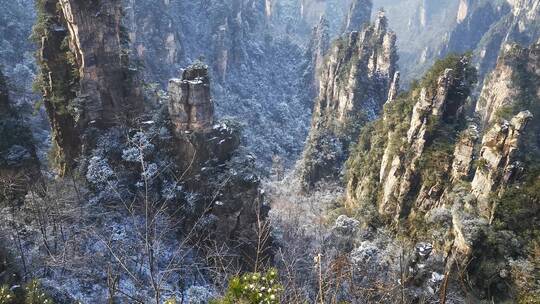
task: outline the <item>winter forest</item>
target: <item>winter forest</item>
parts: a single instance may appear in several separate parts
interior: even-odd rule
[[[540,0],[0,0],[0,304],[364,304],[373,303],[426,304],[499,303],[540,304]]]

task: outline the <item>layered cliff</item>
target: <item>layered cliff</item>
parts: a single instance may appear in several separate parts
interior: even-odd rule
[[[368,121],[375,119],[387,98],[396,69],[397,58],[395,45],[396,37],[394,33],[388,30],[386,17],[380,12],[375,23],[359,32],[355,31],[347,34],[336,41],[332,47],[320,71],[319,94],[316,98],[311,129],[301,163],[301,177],[307,190],[312,187],[319,181],[328,177],[337,177],[348,154],[349,146],[356,138],[361,127]]]
[[[371,18],[372,8],[373,4],[372,4],[371,0],[354,0],[351,4],[345,21],[344,28],[344,32],[358,31],[365,24],[370,22]]]
[[[537,1],[532,0],[508,1],[467,1],[463,0],[460,4],[460,9],[455,27],[450,31],[446,40],[438,54],[443,56],[451,52],[461,52],[474,50],[474,60],[479,69],[479,73],[482,78],[494,68],[500,52],[507,43],[518,43],[525,46],[529,46],[540,38],[539,18],[540,14],[540,6]]]
[[[134,74],[129,64],[129,57],[127,51],[127,34],[123,26],[123,5],[121,1],[116,1],[99,4],[70,1],[43,0],[37,2],[38,20],[34,28],[34,38],[39,45],[37,60],[41,70],[36,82],[44,97],[44,103],[51,123],[54,142],[57,147],[56,160],[62,173],[71,170],[85,143],[82,139],[89,127],[103,128],[131,121],[137,118],[143,108],[141,95],[134,83]]]
[[[528,253],[538,241],[527,228],[517,222],[517,218],[527,218],[530,224],[539,221],[537,188],[539,171],[534,159],[538,158],[538,121],[536,117],[539,103],[537,88],[524,79],[537,82],[538,61],[536,47],[524,49],[515,46],[504,52],[483,90],[484,99],[478,113],[484,123],[467,116],[464,110],[475,81],[475,69],[471,67],[470,57],[451,56],[436,63],[426,76],[407,93],[386,104],[383,117],[366,127],[355,150],[348,161],[347,188],[347,207],[358,212],[367,225],[398,226],[397,234],[412,242],[427,241],[433,245],[435,254],[444,257],[444,268],[450,282],[454,280],[451,274],[456,264],[468,271],[475,297],[504,299],[509,297],[526,298],[534,295],[539,289],[523,290],[516,261],[536,262]],[[494,116],[490,119],[493,108],[504,114]],[[516,242],[509,244],[511,237]],[[509,103],[514,106],[508,111]]]
[[[476,105],[476,113],[480,116],[482,127],[487,127],[501,118],[509,119],[521,110],[529,109],[533,108],[539,95],[537,84],[540,77],[540,73],[537,68],[540,64],[540,48],[539,44],[534,44],[529,48],[524,48],[514,44],[506,44],[502,50],[495,69],[488,77]]]
[[[306,89],[306,100],[311,104],[312,100],[317,96],[319,87],[320,77],[320,70],[324,62],[325,56],[330,48],[330,44],[329,25],[327,19],[322,15],[317,26],[313,27],[311,38],[307,47],[306,54],[306,60],[304,64],[304,73],[303,78]]]
[[[474,73],[469,66],[466,58],[452,57],[434,67],[415,89],[409,93],[387,103],[383,118],[369,128],[378,128],[373,133],[379,135],[367,138],[362,135],[360,142],[349,163],[349,192],[350,202],[361,203],[377,198],[380,190],[381,196],[377,204],[378,213],[396,219],[407,218],[412,210],[416,210],[425,205],[430,205],[442,195],[451,162],[446,163],[451,157],[460,126],[463,125],[462,109],[474,81]],[[373,179],[380,187],[373,187]],[[381,158],[380,163],[375,160]]]
[[[59,162],[61,175],[48,175],[32,180],[44,186],[19,200],[25,202],[11,209],[1,207],[2,229],[14,235],[20,230],[31,231],[20,236],[19,245],[28,246],[21,253],[25,270],[42,280],[58,302],[105,302],[109,300],[148,302],[163,302],[171,298],[188,301],[187,289],[196,284],[218,285],[219,277],[209,274],[184,274],[182,269],[195,269],[198,264],[213,267],[223,262],[235,269],[252,269],[267,258],[268,236],[261,240],[261,226],[268,214],[255,165],[255,158],[241,146],[241,127],[232,120],[215,120],[211,76],[208,66],[198,63],[183,70],[169,81],[168,93],[157,95],[137,80],[141,72],[131,56],[128,31],[124,26],[125,7],[123,1],[65,1],[45,0],[37,2],[39,13],[33,34],[39,49],[37,56],[40,72],[36,85],[41,91],[52,129],[52,138],[57,146],[52,151],[54,160]],[[33,153],[28,147],[32,141],[24,136],[27,130],[8,124],[12,119],[4,119],[6,96],[3,81],[0,96],[1,134],[8,144],[0,150],[0,176],[4,177],[4,155],[8,165]],[[60,253],[69,255],[70,270],[56,272],[58,265],[50,265],[50,273],[37,271],[56,258]],[[107,273],[112,273],[121,284],[122,294],[107,294]],[[39,217],[53,214],[57,224],[42,223]],[[157,101],[153,105],[143,104],[143,93]],[[13,172],[19,174],[28,173],[16,163]],[[62,241],[54,231],[63,228]],[[76,214],[70,211],[79,208],[86,211]],[[71,246],[71,239],[77,239],[77,246]],[[19,202],[10,197],[9,202]],[[215,74],[217,80],[223,75]],[[17,245],[9,243],[10,249]]]
[[[494,68],[500,51],[506,43],[518,43],[527,47],[539,39],[538,24],[539,9],[537,1],[481,0],[440,1],[410,0],[403,1],[387,0],[376,0],[374,4],[385,8],[390,19],[391,27],[395,28],[400,39],[399,44],[402,72],[404,72],[406,84],[413,79],[421,77],[437,58],[442,58],[453,53],[462,53],[470,51],[474,53],[473,60],[479,71],[479,77],[481,81]]]
[[[201,239],[207,239],[209,246],[227,246],[231,253],[238,255],[235,262],[246,267],[253,267],[255,263],[260,262],[267,257],[268,238],[257,244],[259,235],[258,226],[266,217],[268,212],[260,186],[260,180],[254,168],[255,160],[253,156],[240,148],[241,131],[235,123],[228,121],[214,121],[214,104],[210,91],[210,81],[208,67],[198,62],[182,71],[182,79],[171,79],[169,83],[168,118],[172,132],[172,139],[167,143],[163,143],[164,147],[172,152],[177,176],[183,176],[183,192],[197,193],[199,197],[194,203],[192,210],[187,212],[185,224],[188,229],[195,227],[201,231]],[[205,225],[201,224],[201,216]],[[258,253],[256,248],[261,248]]]

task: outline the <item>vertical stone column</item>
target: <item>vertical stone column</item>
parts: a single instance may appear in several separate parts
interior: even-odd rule
[[[214,106],[210,91],[210,84],[207,66],[200,64],[195,64],[183,71],[181,79],[170,79],[168,88],[169,96],[169,113],[171,121],[174,126],[174,132],[179,135],[186,132],[203,132],[208,131],[212,128],[214,120]]]

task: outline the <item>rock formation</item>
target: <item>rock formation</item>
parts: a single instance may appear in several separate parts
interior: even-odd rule
[[[537,41],[540,36],[539,25],[540,9],[536,0],[522,0],[518,1],[502,0],[443,0],[437,1],[415,0],[403,0],[399,1],[385,0],[374,0],[374,5],[384,7],[399,38],[398,45],[401,60],[400,65],[405,83],[421,77],[436,60],[453,53],[474,52],[473,61],[478,68],[480,84],[495,66],[500,51],[506,43],[518,43],[526,47]]]
[[[190,65],[199,60],[207,63],[212,81],[211,89],[215,103],[215,112],[221,116],[234,117],[250,128],[245,129],[245,139],[249,148],[257,157],[261,167],[270,167],[272,156],[279,155],[290,165],[302,151],[302,141],[298,138],[305,138],[309,125],[311,102],[306,102],[304,91],[299,89],[304,75],[305,54],[300,42],[304,42],[311,28],[302,23],[301,41],[292,36],[300,36],[289,23],[301,22],[300,18],[292,19],[287,7],[274,1],[254,0],[221,0],[208,2],[207,0],[177,1],[131,0],[126,7],[126,26],[131,42],[131,51],[144,66],[141,72],[148,84],[160,84],[155,88],[166,90],[170,78],[179,78],[178,71],[183,67]],[[272,6],[270,19],[267,14]]]
[[[506,121],[500,124],[498,123],[486,132],[482,141],[482,147],[479,157],[479,166],[473,179],[471,184],[472,194],[476,196],[478,200],[480,213],[485,217],[491,219],[495,212],[489,204],[490,197],[501,195],[501,192],[505,190],[506,186],[512,184],[518,179],[525,169],[522,164],[518,159],[518,152],[520,148],[523,148],[522,135],[533,116],[530,111],[524,111],[516,115],[510,122]]]
[[[170,98],[169,105],[169,112],[172,121],[175,127],[175,133],[179,133],[191,131],[204,131],[209,129],[213,126],[214,106],[210,92],[210,84],[207,66],[200,64],[190,67],[182,72],[182,79],[171,79],[169,82],[169,94]]]
[[[260,181],[254,170],[254,158],[240,150],[240,128],[231,122],[214,123],[214,111],[208,67],[198,63],[182,71],[180,79],[170,79],[167,105],[149,107],[143,117],[142,84],[137,81],[138,73],[136,67],[130,64],[128,32],[124,27],[124,3],[120,1],[93,1],[88,3],[75,0],[46,0],[39,2],[40,20],[34,31],[40,43],[38,58],[41,70],[40,87],[53,130],[53,136],[62,157],[62,173],[72,169],[86,177],[87,185],[96,201],[112,203],[128,199],[135,201],[148,200],[148,196],[138,197],[137,180],[142,178],[153,201],[168,201],[161,192],[170,172],[177,179],[175,184],[182,183],[182,195],[173,196],[183,208],[179,216],[187,231],[194,230],[201,231],[201,237],[213,245],[228,246],[235,256],[248,256],[236,262],[249,261],[255,255],[253,251],[258,220],[266,218],[263,196],[259,189]],[[232,11],[258,9],[252,1],[234,1]],[[207,220],[205,225],[200,224],[202,216]],[[110,183],[115,183],[114,192],[110,188]],[[233,42],[233,48],[241,46]],[[179,188],[172,187],[175,194]],[[166,169],[160,166],[167,163]]]
[[[439,46],[434,48],[431,53],[431,57],[435,58],[452,53],[460,53],[473,50],[474,55],[473,62],[477,65],[481,81],[494,68],[501,49],[508,43],[517,43],[526,46],[536,42],[540,36],[540,28],[539,24],[540,8],[535,0],[505,1],[462,0],[457,8],[455,23],[450,26],[445,37],[441,42]]]
[[[121,1],[111,1],[104,3],[82,3],[77,1],[39,0],[38,5],[40,22],[34,28],[34,38],[39,41],[40,50],[37,57],[41,70],[38,82],[44,97],[44,102],[53,131],[53,137],[57,148],[57,161],[63,173],[71,169],[84,144],[82,138],[89,126],[101,128],[130,121],[138,117],[142,108],[142,99],[135,83],[134,74],[129,64],[126,33],[123,27],[123,5]]]
[[[345,23],[344,32],[349,32],[356,31],[360,30],[363,25],[369,23],[371,16],[372,8],[373,4],[372,4],[371,0],[355,0],[351,3]]]
[[[301,171],[302,179],[306,189],[310,189],[319,181],[327,177],[336,176],[340,173],[342,165],[348,154],[349,146],[356,138],[360,128],[365,122],[375,119],[388,98],[388,94],[396,69],[397,58],[395,44],[396,39],[395,34],[387,29],[387,19],[381,11],[374,24],[365,28],[360,32],[352,32],[345,35],[335,42],[320,71],[320,84],[319,95],[316,100],[314,110],[311,130],[301,163]]]
[[[213,103],[210,93],[210,80],[208,74],[208,67],[199,62],[182,71],[182,79],[170,79],[169,90],[169,116],[174,138],[169,144],[174,156],[178,171],[184,178],[185,190],[201,194],[202,199],[196,202],[194,215],[187,220],[188,229],[198,225],[202,215],[209,221],[205,227],[195,227],[210,235],[201,236],[220,245],[225,245],[242,257],[238,262],[249,267],[258,253],[254,251],[256,247],[258,221],[266,218],[268,211],[264,204],[264,198],[260,189],[260,181],[254,170],[254,158],[239,149],[241,136],[237,126],[229,122],[214,122]],[[266,258],[269,252],[265,252],[259,257]],[[261,246],[266,247],[266,240]]]
[[[320,82],[320,70],[323,65],[325,56],[330,48],[329,25],[327,19],[322,15],[317,26],[313,28],[311,38],[306,53],[306,61],[304,65],[305,72],[304,73],[304,82],[307,87],[308,95],[306,99],[311,103],[313,99],[317,96]]]
[[[317,23],[321,15],[325,15],[329,22],[329,32],[332,37],[342,34],[344,30],[344,25],[351,7],[353,0],[327,0],[323,1],[313,0],[300,0],[300,14],[302,21],[308,24],[313,25]],[[365,21],[365,22],[369,22],[371,12],[369,12]],[[362,7],[354,7],[360,9]],[[358,30],[357,28],[352,30]]]
[[[456,264],[466,268],[479,298],[486,297],[484,290],[492,289],[491,294],[498,299],[506,299],[509,294],[505,284],[514,279],[498,274],[508,263],[508,256],[523,259],[529,258],[517,251],[515,246],[531,247],[532,242],[528,230],[530,226],[520,223],[520,219],[537,223],[540,219],[534,189],[538,187],[538,167],[539,127],[537,115],[540,103],[537,84],[539,63],[537,46],[526,49],[514,45],[502,53],[495,70],[485,83],[477,108],[480,124],[464,110],[475,81],[475,70],[471,67],[470,58],[451,56],[435,65],[422,80],[407,93],[386,104],[383,117],[367,126],[362,133],[358,144],[347,164],[347,206],[354,210],[360,210],[367,225],[401,225],[405,238],[416,241],[431,239],[436,253],[447,258],[445,268],[450,269]],[[509,243],[509,238],[517,239],[517,245]],[[491,275],[493,281],[484,281]]]
[[[516,45],[507,45],[500,56],[495,69],[488,77],[476,106],[476,114],[481,118],[481,125],[485,132],[479,157],[479,165],[472,183],[472,192],[478,199],[481,212],[484,217],[492,220],[494,215],[493,197],[500,197],[509,186],[513,184],[522,177],[523,172],[530,168],[531,164],[525,164],[524,150],[534,151],[539,145],[540,141],[538,134],[539,129],[537,116],[539,112],[540,102],[540,89],[537,84],[540,80],[540,44],[536,44],[527,49]]]
[[[511,119],[508,115],[516,114],[514,108],[523,102],[534,103],[527,99],[535,98],[534,95],[540,96],[540,89],[537,88],[535,93],[535,81],[540,79],[540,72],[537,67],[540,65],[540,44],[533,45],[529,48],[523,48],[517,45],[509,44],[505,46],[494,70],[486,81],[476,106],[476,111],[481,119],[481,126],[487,127],[499,118]],[[532,92],[524,92],[523,87],[531,88]],[[528,96],[523,94],[530,94],[533,96]]]
[[[59,1],[64,24],[58,24],[68,30],[69,47],[75,64],[79,71],[79,91],[77,97],[82,106],[79,125],[83,128],[90,123],[103,126],[112,125],[134,119],[142,107],[142,100],[133,84],[132,73],[127,52],[129,39],[123,23],[123,1],[109,1],[101,3],[83,3],[79,1]],[[87,16],[94,16],[92,19]]]
[[[409,122],[403,125],[399,135],[392,126],[395,122],[390,121],[390,113],[385,112],[383,124],[387,125],[386,144],[382,158],[381,166],[378,172],[381,190],[381,199],[377,206],[379,214],[397,218],[395,219],[408,217],[413,205],[419,208],[423,205],[430,205],[440,197],[444,190],[444,183],[434,174],[423,177],[430,180],[422,181],[421,167],[429,167],[428,163],[434,160],[428,154],[439,152],[431,150],[430,146],[437,142],[438,129],[443,129],[445,124],[452,124],[458,121],[469,90],[471,86],[470,72],[468,70],[466,59],[455,58],[452,67],[442,71],[438,71],[439,75],[431,75],[438,80],[424,81],[424,86],[411,95],[415,102],[410,115]],[[367,201],[375,194],[369,193],[370,183],[369,178],[352,177],[353,182],[360,180],[359,185],[351,187],[349,194],[355,202]],[[448,171],[451,163],[443,164],[442,172]],[[393,101],[388,105],[388,109],[394,108],[399,101]],[[362,180],[368,184],[363,184]],[[443,154],[437,156],[443,157]],[[397,144],[402,141],[401,145]]]

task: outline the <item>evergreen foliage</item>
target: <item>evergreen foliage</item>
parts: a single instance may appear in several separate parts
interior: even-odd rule
[[[283,288],[279,282],[278,274],[276,269],[270,269],[263,273],[258,272],[252,273],[247,273],[239,277],[234,277],[229,281],[229,285],[225,294],[222,298],[209,302],[212,304],[276,304],[280,303],[280,296],[283,291]]]

